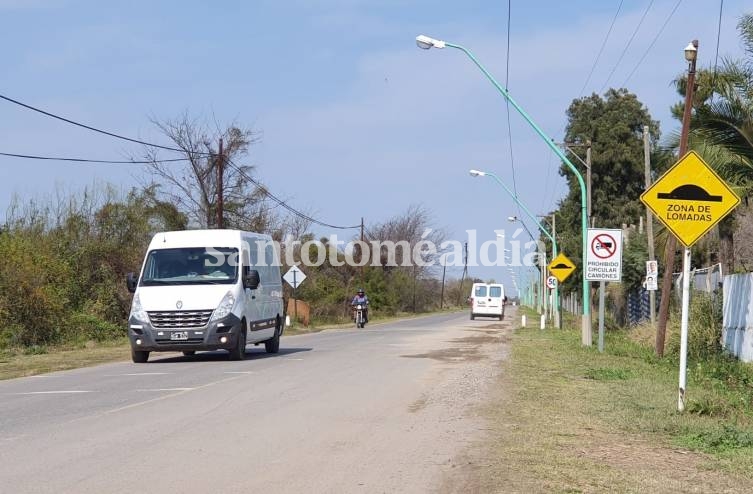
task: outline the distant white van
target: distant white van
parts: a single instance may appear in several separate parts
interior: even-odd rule
[[[501,284],[496,284],[474,283],[472,287],[472,291],[470,299],[470,304],[471,308],[470,319],[473,320],[477,317],[492,317],[501,320],[504,318],[505,305],[506,297],[504,291],[504,286]]]
[[[270,236],[232,230],[190,230],[158,233],[153,237],[145,257],[140,276],[129,273],[127,281],[128,288],[134,295],[129,319],[128,332],[134,363],[146,363],[152,351],[179,351],[192,356],[196,351],[224,349],[229,351],[231,361],[244,359],[246,345],[264,343],[267,353],[277,353],[284,326],[282,284],[278,254]]]

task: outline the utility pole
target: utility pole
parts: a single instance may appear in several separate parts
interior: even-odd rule
[[[648,124],[643,126],[644,155],[645,175],[645,186],[647,190],[650,186],[651,182],[650,144],[649,128]],[[651,211],[646,206],[646,229],[648,248],[648,261],[655,261],[653,229],[653,217]],[[652,327],[655,327],[656,317],[656,309],[655,290],[649,290],[650,320]]]
[[[223,222],[224,210],[224,199],[223,195],[224,175],[224,170],[223,139],[219,138],[219,152],[216,163],[217,169],[217,228],[221,230],[224,226]]]
[[[662,357],[664,353],[665,339],[672,285],[672,275],[674,266],[677,238],[669,231],[664,256],[664,269],[660,304],[658,317],[655,349],[657,356]],[[688,60],[689,64],[687,79],[682,128],[679,146],[679,159],[687,153],[689,131],[692,108],[693,96],[695,89],[695,80],[698,40],[693,40],[692,44],[696,51],[692,59]]]
[[[440,302],[440,310],[443,309],[444,292],[445,286],[446,263],[446,258],[443,264],[442,285],[441,289]]]
[[[463,292],[463,286],[465,278],[467,275],[468,248],[468,243],[465,241],[464,250],[464,269],[462,274],[458,298],[458,305],[461,305],[461,303]]]
[[[361,250],[359,262],[360,266],[359,268],[360,274],[360,284],[362,288],[364,284],[364,277],[363,273],[364,273],[363,259],[364,252],[363,254],[364,236],[364,219],[365,218],[361,217],[360,232],[360,239],[361,243],[359,247]]]
[[[590,227],[594,226],[593,222],[592,207],[592,179],[591,154],[592,148],[591,141],[587,139],[586,144],[586,162],[585,164],[587,168],[586,186],[587,192],[587,209],[588,223]]]

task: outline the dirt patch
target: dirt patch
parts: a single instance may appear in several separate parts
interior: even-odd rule
[[[401,355],[401,357],[408,358],[426,358],[448,363],[459,362],[478,361],[485,357],[479,353],[476,348],[449,348],[429,352],[421,354],[405,355]]]
[[[492,343],[499,343],[503,341],[503,338],[494,336],[486,335],[488,336],[471,336],[452,340],[453,343],[485,344]]]
[[[423,397],[416,401],[408,407],[408,410],[412,413],[416,413],[427,407],[428,401],[427,396],[423,396]]]
[[[488,329],[508,329],[510,325],[507,323],[499,322],[501,323],[496,323],[484,326],[481,328]]]

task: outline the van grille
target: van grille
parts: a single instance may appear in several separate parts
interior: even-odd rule
[[[198,310],[196,311],[152,311],[148,312],[149,318],[154,328],[163,329],[194,328],[200,328],[207,325],[212,314],[213,310]]]

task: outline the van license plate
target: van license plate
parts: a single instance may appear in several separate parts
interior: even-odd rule
[[[188,340],[188,332],[172,332],[170,338],[172,340],[183,341]]]

